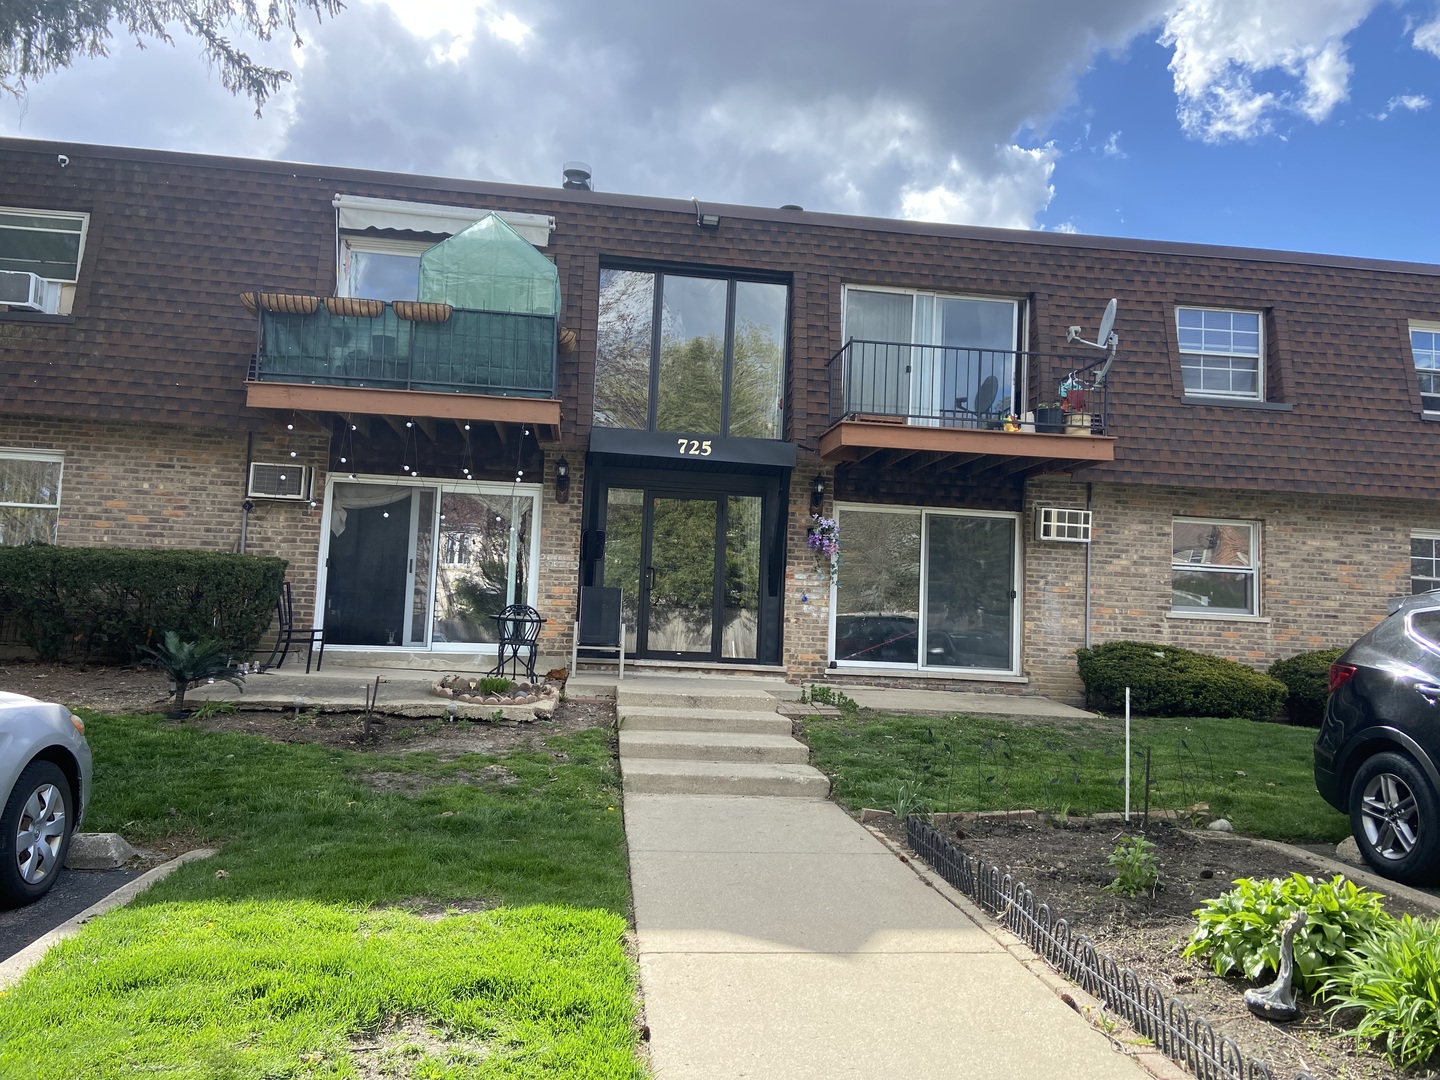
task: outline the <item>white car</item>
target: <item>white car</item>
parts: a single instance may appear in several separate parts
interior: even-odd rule
[[[84,736],[84,723],[63,706],[12,693],[0,692],[0,796],[4,801],[0,817],[0,908],[13,907],[39,899],[54,883],[63,867],[71,836],[80,824],[89,798],[92,779],[92,755]]]

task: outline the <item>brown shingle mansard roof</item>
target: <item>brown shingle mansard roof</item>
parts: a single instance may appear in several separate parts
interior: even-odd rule
[[[0,205],[88,211],[93,216],[73,319],[56,323],[0,317],[0,413],[143,419],[198,426],[261,427],[268,419],[245,409],[243,383],[255,332],[235,294],[255,286],[327,294],[333,289],[334,196],[337,192],[551,214],[558,220],[551,244],[564,290],[563,324],[578,329],[581,345],[559,377],[567,441],[587,436],[600,259],[629,259],[783,274],[792,280],[792,434],[812,446],[828,422],[827,359],[840,347],[840,285],[858,283],[1028,297],[1030,347],[1052,355],[1063,346],[1065,326],[1078,322],[1091,331],[1106,298],[1119,296],[1121,352],[1110,381],[1118,460],[1083,475],[1125,482],[1440,498],[1440,425],[1423,420],[1406,328],[1410,319],[1440,322],[1440,266],[1163,242],[896,221],[702,202],[704,211],[721,215],[720,229],[697,229],[692,201],[546,188],[56,142],[0,139]],[[1173,319],[1177,303],[1265,311],[1269,396],[1289,409],[1253,409],[1184,403]]]

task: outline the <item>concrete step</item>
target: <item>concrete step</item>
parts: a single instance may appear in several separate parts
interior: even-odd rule
[[[636,686],[621,683],[616,686],[616,705],[623,712],[632,707],[661,707],[676,710],[683,709],[772,711],[778,703],[777,697],[765,690],[737,685],[740,680],[734,680],[712,687],[697,684],[699,680],[691,680],[691,685],[682,687]]]
[[[650,731],[625,729],[620,732],[619,745],[622,761],[640,758],[719,762],[748,762],[778,764],[808,764],[808,748],[788,735],[676,731]]]
[[[624,757],[622,761],[623,789],[626,794],[684,794],[762,796],[786,796],[820,799],[827,798],[830,786],[827,778],[812,766],[796,764],[761,764],[733,762],[682,761],[648,758]]]
[[[792,729],[791,720],[772,711],[757,711],[709,709],[683,710],[668,706],[633,705],[618,707],[621,731],[666,731],[790,735]]]

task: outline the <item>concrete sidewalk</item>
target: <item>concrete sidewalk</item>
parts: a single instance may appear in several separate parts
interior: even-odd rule
[[[1131,1080],[1150,1075],[1091,1027],[977,923],[921,879],[873,836],[829,801],[794,797],[626,794],[624,798],[642,979],[656,1080],[862,1080],[957,1077]]]

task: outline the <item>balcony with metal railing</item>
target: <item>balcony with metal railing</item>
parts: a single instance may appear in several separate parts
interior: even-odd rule
[[[997,474],[1066,470],[1115,459],[1107,389],[1096,376],[1099,365],[1070,357],[1015,351],[851,339],[827,363],[831,423],[819,446],[825,460],[888,466],[905,462],[908,467],[967,468]]]
[[[427,416],[549,424],[558,424],[556,318],[544,315],[452,308],[445,304],[336,300],[257,294],[257,344],[247,384],[248,403],[258,408],[289,408],[399,416]]]

